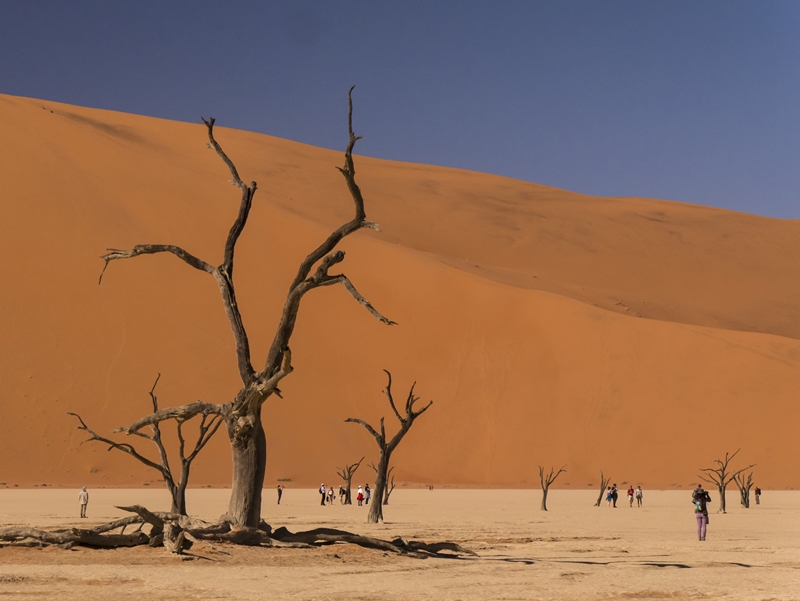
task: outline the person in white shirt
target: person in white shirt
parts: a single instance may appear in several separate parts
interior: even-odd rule
[[[86,511],[87,511],[87,507],[89,500],[89,495],[87,491],[86,487],[83,487],[79,495],[78,499],[80,504],[81,518],[87,518]]]

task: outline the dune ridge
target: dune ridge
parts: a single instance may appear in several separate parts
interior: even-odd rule
[[[616,479],[654,488],[685,487],[718,455],[742,446],[742,463],[757,462],[756,479],[764,489],[800,486],[794,428],[800,414],[795,398],[800,382],[800,321],[798,317],[800,222],[766,218],[662,200],[593,197],[479,173],[356,157],[357,178],[366,198],[368,214],[384,231],[358,233],[345,241],[343,271],[380,311],[400,324],[392,329],[376,321],[339,288],[316,291],[304,301],[293,343],[296,370],[283,385],[284,400],[271,401],[263,411],[269,451],[267,484],[289,478],[293,487],[336,481],[334,466],[375,455],[372,439],[345,417],[392,421],[382,396],[383,368],[393,371],[398,392],[416,382],[421,397],[435,401],[396,452],[398,483],[506,487],[538,486],[538,465],[568,464],[558,485],[581,489],[596,482],[599,468]],[[239,202],[224,166],[205,145],[204,126],[0,95],[0,245],[5,261],[5,284],[0,290],[0,439],[5,460],[0,479],[8,485],[156,486],[156,475],[102,446],[85,445],[67,411],[79,412],[98,433],[129,423],[149,410],[147,393],[157,373],[163,374],[157,393],[163,406],[195,401],[227,402],[238,389],[233,343],[214,281],[167,256],[144,257],[110,266],[98,287],[102,252],[148,242],[177,244],[210,262],[217,262]],[[351,200],[337,171],[343,154],[258,134],[218,127],[216,137],[235,162],[243,179],[260,183],[251,218],[237,249],[237,291],[256,363],[263,362],[288,284],[301,258],[351,213]],[[228,444],[222,432],[196,462],[192,485],[225,485],[230,479]]]

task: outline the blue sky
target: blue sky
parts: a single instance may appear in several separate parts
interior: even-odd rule
[[[211,115],[222,125],[256,131],[341,150],[346,142],[346,91],[355,83],[355,129],[364,136],[357,151],[372,156],[485,171],[590,194],[666,198],[785,218],[800,219],[800,2],[674,1],[603,2],[599,1],[507,2],[446,1],[282,2],[136,1],[0,1],[0,92],[188,121]]]

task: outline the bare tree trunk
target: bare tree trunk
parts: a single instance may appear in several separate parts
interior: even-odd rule
[[[720,503],[718,513],[726,513],[726,489],[728,484],[739,477],[741,473],[755,466],[755,463],[734,472],[729,472],[729,465],[735,456],[739,453],[740,449],[732,454],[726,453],[724,459],[715,459],[714,463],[718,466],[714,468],[703,468],[700,470],[706,474],[700,476],[701,479],[717,486],[720,498]]]
[[[552,466],[549,474],[545,474],[543,466],[539,466],[539,472],[542,491],[542,499],[540,507],[542,511],[547,511],[547,498],[550,486],[560,474],[566,471],[563,465],[556,473]]]
[[[383,500],[383,505],[388,505],[390,496],[395,488],[395,481],[393,473],[393,467],[387,471],[386,480],[386,489],[385,494]]]
[[[405,415],[401,415],[394,401],[391,388],[392,384],[392,377],[389,371],[384,370],[388,377],[388,383],[383,392],[387,397],[393,413],[400,423],[400,429],[388,443],[386,437],[384,418],[380,419],[380,432],[363,420],[355,418],[349,418],[344,421],[360,424],[372,435],[378,445],[380,456],[377,468],[373,465],[376,472],[376,479],[373,504],[368,514],[368,523],[383,521],[382,506],[384,502],[388,503],[387,489],[388,477],[388,468],[391,456],[394,450],[410,429],[416,419],[432,405],[433,400],[416,412],[413,408],[419,397],[414,395],[415,382],[411,387],[405,405]]]
[[[337,468],[337,473],[346,483],[345,495],[343,504],[352,505],[352,500],[351,488],[352,486],[352,479],[355,473],[360,466],[364,459],[364,456],[356,463],[347,465],[343,468]]]
[[[166,253],[172,254],[191,267],[212,276],[217,283],[234,339],[237,364],[243,386],[233,402],[215,406],[215,413],[224,416],[232,448],[233,472],[229,517],[236,525],[253,528],[259,527],[261,498],[266,462],[266,444],[260,411],[261,405],[272,395],[282,396],[278,384],[292,371],[290,343],[303,296],[313,289],[341,284],[350,295],[372,315],[388,326],[396,324],[382,315],[362,296],[344,273],[329,273],[345,259],[345,252],[336,248],[343,239],[361,229],[380,229],[376,223],[367,221],[364,198],[355,178],[355,166],[352,151],[359,138],[352,130],[352,87],[348,93],[348,138],[344,166],[338,169],[344,177],[354,204],[354,217],[335,230],[302,261],[287,294],[280,319],[270,344],[263,370],[258,372],[252,365],[249,340],[236,298],[233,274],[236,245],[246,225],[257,188],[256,181],[245,185],[235,166],[214,137],[214,119],[205,120],[210,148],[221,158],[231,175],[231,183],[242,191],[238,214],[230,229],[225,243],[222,263],[216,267],[176,245],[152,244],[137,245],[130,250],[110,249],[102,258],[105,263],[99,282],[110,262],[139,256]],[[205,411],[198,402],[181,407],[158,410],[125,430],[129,434],[138,432],[138,428],[178,416],[184,419]]]
[[[599,496],[594,506],[596,507],[600,507],[604,498],[604,494],[606,493],[606,489],[610,481],[610,477],[605,479],[602,469],[600,472],[601,479]]]
[[[237,439],[235,435],[231,435],[231,429],[229,425],[229,435],[231,439],[233,466],[233,473],[232,486],[228,515],[234,523],[244,526],[255,528],[259,526],[261,519],[261,501],[266,465],[266,438],[259,418],[251,435]]]
[[[391,451],[386,452],[382,452],[377,466],[375,486],[373,493],[373,500],[368,513],[368,523],[376,523],[383,522],[383,500],[385,496],[387,487],[387,469],[390,461]]]

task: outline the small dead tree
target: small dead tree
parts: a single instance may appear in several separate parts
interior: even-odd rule
[[[549,474],[545,474],[543,466],[539,466],[539,471],[542,493],[541,510],[547,511],[547,498],[550,486],[562,472],[566,472],[564,465],[556,472],[552,466]]]
[[[385,492],[383,499],[383,505],[389,505],[389,498],[391,494],[395,488],[395,481],[393,472],[394,466],[388,468],[386,480],[387,484]],[[372,462],[370,465],[371,469],[377,473],[378,469]]]
[[[706,475],[698,475],[701,479],[716,486],[719,493],[720,501],[718,513],[726,513],[726,489],[729,483],[734,480],[736,476],[756,465],[754,463],[736,471],[731,471],[728,466],[735,456],[739,453],[740,449],[732,454],[725,452],[725,459],[714,459],[717,467],[713,468],[700,468]]]
[[[217,285],[234,340],[236,357],[241,386],[231,401],[215,405],[193,403],[180,407],[159,410],[123,430],[130,435],[143,427],[178,417],[186,419],[199,413],[220,415],[225,422],[231,447],[233,472],[230,501],[227,516],[237,525],[254,528],[260,525],[261,502],[267,456],[261,408],[272,395],[281,396],[280,382],[293,371],[289,343],[294,331],[302,299],[308,293],[318,288],[340,285],[373,316],[389,326],[395,323],[382,315],[358,291],[344,273],[331,273],[332,269],[344,260],[345,252],[336,248],[344,238],[362,229],[380,229],[376,223],[367,220],[364,199],[355,178],[356,171],[352,151],[360,137],[352,132],[352,87],[348,93],[348,126],[349,138],[344,157],[344,166],[339,168],[354,204],[354,215],[351,219],[330,233],[325,240],[305,257],[288,289],[280,319],[274,332],[263,368],[259,370],[253,366],[248,336],[236,297],[234,279],[234,261],[236,246],[248,220],[257,188],[256,181],[246,184],[240,177],[234,164],[214,137],[214,119],[203,120],[207,130],[208,143],[225,165],[231,176],[231,183],[241,191],[238,212],[225,241],[222,263],[216,266],[175,245],[163,244],[141,244],[127,250],[110,248],[103,257],[103,274],[111,262],[162,253],[172,254],[192,268],[209,275]]]
[[[154,444],[158,450],[160,463],[151,460],[141,454],[130,443],[121,443],[101,436],[88,427],[79,414],[67,412],[79,420],[78,429],[84,431],[91,436],[80,444],[94,441],[109,445],[108,451],[114,449],[124,452],[149,467],[159,472],[172,498],[171,513],[186,515],[186,493],[192,463],[199,453],[214,435],[222,423],[221,417],[213,413],[195,413],[188,417],[174,417],[179,444],[178,451],[181,468],[180,474],[176,481],[169,463],[168,455],[163,443],[161,435],[160,422],[155,422],[150,425],[151,435],[137,430],[130,433],[148,440]],[[201,416],[197,438],[192,451],[186,456],[186,443],[183,433],[183,424],[197,415]],[[158,401],[155,391],[161,376],[159,372],[149,393],[152,403],[154,413],[159,412]],[[113,432],[128,431],[121,427]]]
[[[350,505],[352,504],[351,493],[351,484],[353,476],[365,458],[363,456],[357,463],[348,465],[343,468],[336,467],[337,473],[345,482],[345,497],[343,503]]]
[[[751,472],[746,476],[742,473],[738,472],[734,474],[733,481],[736,484],[740,494],[740,499],[741,505],[745,508],[750,508],[750,491],[753,485],[753,472]]]
[[[381,498],[388,502],[387,489],[390,457],[400,442],[410,429],[416,419],[421,415],[432,405],[433,400],[416,412],[413,405],[420,399],[414,393],[416,381],[411,387],[406,400],[405,409],[405,415],[401,415],[396,406],[392,393],[392,377],[390,371],[384,370],[388,377],[388,383],[383,392],[387,397],[393,413],[400,423],[400,429],[388,443],[387,440],[383,416],[380,421],[380,433],[364,420],[353,418],[349,418],[344,421],[359,424],[369,432],[378,444],[380,456],[376,472],[376,478],[374,494],[375,500],[372,504],[368,513],[368,523],[374,523],[382,522],[383,518]]]
[[[601,469],[600,474],[601,479],[600,488],[598,499],[594,505],[596,507],[600,507],[604,498],[605,493],[610,481],[610,478],[605,478],[602,470]]]

